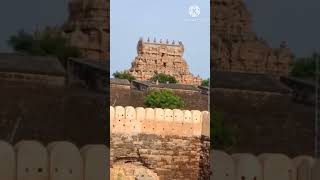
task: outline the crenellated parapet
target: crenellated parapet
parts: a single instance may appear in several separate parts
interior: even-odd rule
[[[111,133],[120,134],[153,134],[163,136],[174,136],[191,137],[210,136],[210,114],[208,111],[188,110],[172,109],[149,108],[145,108],[139,107],[135,108],[131,106],[124,107],[120,106],[115,106],[117,107],[110,106],[110,127]]]
[[[170,41],[167,39],[165,40],[161,39],[157,40],[155,37],[153,40],[150,40],[150,38],[147,38],[147,40],[140,38],[138,42],[137,49],[138,56],[139,55],[145,54],[148,55],[153,55],[162,56],[164,55],[174,57],[183,57],[184,50],[184,46],[182,42],[180,41],[177,42],[173,40],[174,41]]]
[[[302,155],[291,158],[284,154],[274,153],[264,153],[256,156],[256,155],[249,153],[243,153],[229,154],[223,151],[217,150],[211,150],[210,155],[210,163],[211,173],[210,180],[221,180],[254,179],[275,180],[273,179],[290,180],[296,179],[299,180],[316,180],[320,179],[320,160],[316,158],[306,155]]]
[[[73,143],[65,141],[57,141],[50,143],[45,147],[41,142],[33,140],[23,140],[15,144],[10,144],[4,141],[0,140],[0,179],[6,180],[25,179],[41,180],[50,179],[62,179],[93,180],[108,179],[109,173],[108,156],[109,158],[109,149],[106,145],[100,144],[93,145],[93,144],[84,146],[80,149]]]

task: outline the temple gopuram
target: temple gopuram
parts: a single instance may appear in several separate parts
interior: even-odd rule
[[[252,30],[252,22],[250,13],[242,0],[213,0],[213,3],[211,7],[212,16],[211,31],[212,31],[211,40],[212,55],[214,60],[212,65],[215,69],[218,67],[220,71],[239,72],[261,74],[268,74],[276,77],[289,75],[290,70],[290,65],[292,64],[294,56],[290,49],[287,46],[285,42],[281,42],[279,48],[271,48],[266,41],[258,37]]]
[[[190,73],[186,60],[183,57],[184,50],[184,46],[180,40],[177,44],[175,41],[171,42],[167,40],[163,43],[161,39],[158,43],[155,38],[152,43],[149,38],[146,42],[142,38],[138,41],[137,50],[137,55],[132,63],[132,68],[128,71],[139,80],[148,80],[158,73],[163,73],[169,75],[174,76],[179,83],[183,84],[200,85],[202,81],[198,75],[197,77]]]
[[[83,56],[93,61],[104,62],[108,62],[109,50],[109,11],[109,5],[106,0],[71,0],[69,3],[69,17],[66,23],[64,24],[63,29],[67,36],[71,45],[80,48],[82,52]]]

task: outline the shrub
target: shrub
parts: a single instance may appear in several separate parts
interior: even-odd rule
[[[155,108],[160,108],[177,109],[182,108],[184,107],[184,103],[181,99],[181,98],[173,94],[174,93],[170,90],[164,89],[166,90],[162,90],[152,91],[146,96],[144,100],[144,104],[148,107]]]
[[[127,71],[123,71],[121,72],[115,71],[117,72],[113,73],[113,77],[115,78],[122,79],[126,79],[130,81],[130,82],[136,79],[136,78]]]
[[[31,55],[44,56],[48,56],[48,55],[56,57],[64,64],[69,57],[81,57],[80,49],[73,47],[69,46],[67,39],[63,36],[62,32],[48,28],[40,32],[30,33],[20,30],[16,35],[12,35],[7,42],[8,44],[14,51],[26,53]]]
[[[177,83],[177,81],[175,77],[170,75],[167,75],[163,73],[158,73],[160,74],[156,74],[149,80],[156,81],[158,80],[159,83],[168,83],[166,82],[173,83]]]
[[[209,78],[205,80],[202,80],[201,86],[209,87],[210,78],[209,80]]]

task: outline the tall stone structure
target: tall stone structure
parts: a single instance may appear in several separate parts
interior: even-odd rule
[[[293,54],[289,48],[287,48],[286,43],[282,42],[279,48],[271,49],[266,41],[258,37],[252,30],[251,23],[252,25],[251,14],[247,9],[243,0],[213,0],[213,3],[211,7],[212,17],[211,31],[212,31],[211,39],[212,55],[213,62],[212,66],[216,69],[218,66],[222,71],[243,72],[249,73],[270,74],[276,76],[287,76],[290,71],[290,66],[293,61]]]
[[[105,0],[71,0],[69,3],[69,17],[63,28],[71,45],[80,48],[83,56],[91,60],[101,62],[107,62],[109,55],[109,33],[110,35],[109,26],[109,3]]]
[[[137,55],[132,63],[132,66],[129,72],[138,79],[136,80],[148,80],[153,77],[157,73],[163,73],[169,75],[174,76],[179,83],[184,84],[200,85],[202,80],[199,76],[195,77],[194,75],[189,72],[188,66],[183,56],[184,50],[184,46],[180,40],[177,44],[173,41],[171,44],[167,39],[164,43],[161,39],[158,43],[155,38],[151,43],[149,37],[146,42],[142,38],[138,41],[137,50]]]

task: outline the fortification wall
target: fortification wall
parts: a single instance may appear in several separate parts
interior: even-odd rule
[[[121,85],[113,85],[111,86],[110,87],[110,104],[114,106],[128,106],[141,107],[145,107],[144,102],[144,97],[147,96],[147,92],[131,89]],[[185,102],[185,106],[184,109],[188,109],[189,110],[193,109],[204,110],[208,110],[208,95],[203,94],[199,91],[200,92],[193,91],[189,91],[173,90],[173,93],[178,96]]]
[[[230,152],[251,152],[255,154],[259,154],[265,152],[283,153],[292,156],[296,156],[300,154],[306,154],[313,155],[313,141],[314,108],[293,102],[291,96],[282,94],[261,92],[245,91],[225,89],[214,89],[210,94],[214,94],[214,103],[211,103],[215,110],[223,113],[225,122],[230,126],[236,126],[238,130],[237,135],[238,142]],[[214,147],[218,149],[222,147]]]
[[[38,85],[27,83],[22,83],[10,82],[4,83],[0,82],[0,132],[0,139],[4,139],[12,143],[16,143],[22,139],[37,139],[45,144],[58,140],[65,139],[73,142],[79,146],[93,143],[96,144],[103,144],[107,141],[106,137],[108,125],[106,116],[105,95],[91,93],[86,90],[66,87],[62,88],[45,87]]]
[[[292,159],[287,156],[283,154],[264,153],[257,156],[247,153],[239,153],[230,155],[222,151],[216,150],[212,150],[210,153],[211,170],[212,174],[211,175],[210,180],[239,180],[237,179],[246,180],[252,180],[250,179],[259,180],[316,180],[320,179],[320,160],[306,155],[300,155],[293,158]]]
[[[5,72],[0,72],[0,80],[4,81],[8,81],[30,83],[36,83],[53,86],[64,86],[65,84],[65,77],[63,76],[52,75],[34,74],[21,73]]]
[[[108,159],[109,149],[104,145],[87,145],[79,149],[73,144],[69,142],[63,141],[52,142],[46,147],[37,141],[31,141],[21,141],[13,146],[4,141],[0,141],[0,179],[7,180],[25,179],[40,180],[94,180],[109,179]]]
[[[150,108],[142,108],[140,107],[134,108],[130,106],[125,107],[119,106],[114,107],[110,106],[110,127],[111,131],[110,152],[111,168],[124,161],[140,163],[158,175],[160,179],[209,179],[209,161],[210,135],[210,114],[206,111],[201,112],[196,110],[188,111],[183,111],[178,109],[172,110],[168,109]]]

